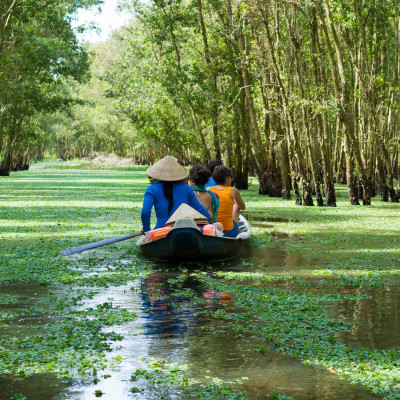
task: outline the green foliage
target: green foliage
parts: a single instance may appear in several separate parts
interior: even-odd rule
[[[112,236],[131,230],[134,225],[129,219],[124,222],[120,219],[120,210],[115,214],[100,198],[105,184],[97,185],[93,175],[91,179],[95,191],[92,206],[77,213],[66,204],[71,201],[78,206],[82,189],[88,194],[86,178],[76,181],[75,199],[71,197],[67,180],[62,190],[61,176],[58,172],[43,173],[42,169],[38,176],[44,186],[35,194],[37,187],[34,180],[31,185],[19,179],[2,183],[0,196],[5,200],[19,192],[22,203],[17,208],[14,201],[4,201],[0,213],[1,237],[0,248],[1,256],[0,281],[5,282],[36,282],[34,290],[48,292],[51,285],[57,282],[72,290],[66,295],[49,294],[34,306],[23,297],[1,294],[0,301],[3,305],[16,305],[17,309],[1,316],[2,324],[14,324],[17,319],[34,318],[45,321],[28,335],[20,327],[11,334],[3,335],[0,344],[1,360],[0,367],[1,373],[28,376],[32,374],[50,372],[69,380],[81,376],[88,376],[95,370],[102,370],[120,361],[105,358],[110,349],[110,342],[123,340],[122,336],[111,329],[104,333],[103,328],[126,324],[136,319],[136,315],[107,301],[93,306],[83,306],[85,299],[91,298],[103,288],[122,285],[138,277],[146,267],[132,254],[132,260],[127,264],[115,259],[108,267],[108,273],[98,274],[96,260],[86,259],[82,260],[64,259],[57,255],[61,249],[99,237]],[[99,221],[105,216],[115,223],[102,225]],[[114,176],[113,172],[110,176],[110,184]]]
[[[398,204],[389,204],[355,209],[346,204],[346,188],[337,184],[339,208],[296,208],[290,201],[260,197],[254,184],[243,195],[248,207],[248,218],[253,226],[252,247],[237,260],[210,265],[193,262],[190,266],[157,264],[142,258],[133,243],[124,242],[66,258],[59,257],[59,250],[102,239],[140,230],[140,208],[147,180],[142,166],[129,171],[107,170],[68,170],[42,169],[40,165],[28,172],[19,172],[1,180],[0,193],[0,280],[2,284],[0,324],[3,332],[0,342],[0,373],[22,378],[34,374],[54,374],[68,381],[85,380],[96,383],[110,376],[123,359],[124,354],[118,346],[124,338],[119,326],[124,326],[130,331],[138,313],[103,297],[106,289],[120,288],[130,296],[140,289],[132,283],[154,271],[167,278],[151,287],[148,294],[165,303],[168,310],[190,312],[198,322],[191,328],[190,343],[194,343],[197,351],[210,350],[206,346],[220,338],[237,338],[243,356],[251,364],[253,357],[266,357],[272,352],[286,354],[316,368],[330,371],[333,380],[337,376],[393,399],[399,396],[399,354],[396,348],[380,349],[349,343],[348,339],[364,320],[358,318],[366,308],[372,308],[367,321],[378,324],[380,330],[393,329],[392,322],[385,314],[385,304],[378,294],[398,293],[399,227],[397,222]],[[239,386],[245,378],[227,380],[203,375],[195,366],[184,367],[185,362],[175,358],[173,362],[156,359],[131,369],[131,392],[146,396],[149,391],[166,395],[173,393],[182,398],[241,399],[255,382]],[[269,395],[279,399],[281,389],[271,384]],[[208,290],[227,295],[207,298],[202,295]],[[5,290],[12,285],[25,289],[11,294]],[[212,329],[214,321],[217,328],[207,336],[203,333]],[[17,321],[27,321],[24,326],[17,326]],[[168,287],[170,291],[161,291],[162,286]]]
[[[162,390],[169,387],[181,387],[186,388],[181,392],[183,397],[189,399],[201,399],[203,400],[210,399],[233,400],[246,399],[244,395],[237,392],[230,382],[227,383],[217,378],[211,378],[209,382],[199,384],[199,383],[185,376],[189,370],[187,365],[172,364],[162,359],[155,359],[148,364],[149,369],[138,369],[131,377],[131,382],[135,382],[135,384],[140,384],[143,379],[147,380],[150,384],[155,385],[158,390]],[[131,390],[132,393],[137,393],[141,391],[136,385]],[[160,398],[165,398],[161,394]]]
[[[71,99],[65,85],[65,78],[72,78],[81,82],[86,75],[89,63],[87,50],[79,44],[71,27],[71,16],[77,9],[99,3],[99,0],[82,1],[72,0],[61,4],[57,1],[38,2],[27,0],[14,2],[2,2],[0,6],[2,17],[0,21],[0,29],[2,33],[0,39],[0,102],[1,106],[0,123],[0,155],[5,152],[2,169],[6,172],[13,168],[12,161],[21,147],[24,150],[34,145],[38,137],[35,127],[37,113],[54,112],[70,105]]]

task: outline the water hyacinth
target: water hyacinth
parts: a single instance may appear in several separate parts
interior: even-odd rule
[[[23,383],[24,377],[51,374],[68,386],[86,388],[104,398],[112,393],[106,383],[115,379],[131,393],[150,397],[166,391],[192,398],[254,398],[260,381],[237,368],[234,379],[229,372],[229,365],[245,359],[246,369],[266,364],[266,357],[282,357],[283,363],[298,359],[297,375],[306,376],[309,367],[330,375],[325,384],[340,391],[333,382],[339,382],[349,393],[372,398],[377,393],[390,399],[399,398],[399,354],[396,333],[400,328],[394,317],[399,301],[399,227],[397,220],[398,204],[376,202],[369,208],[353,208],[346,203],[345,188],[338,186],[338,208],[296,208],[291,201],[258,196],[256,184],[241,193],[248,206],[246,217],[254,224],[253,235],[240,258],[236,260],[201,264],[195,262],[179,265],[154,262],[143,258],[132,240],[65,258],[59,256],[59,250],[140,230],[140,211],[142,198],[147,182],[143,166],[124,170],[48,169],[41,167],[17,173],[1,180],[0,239],[1,314],[0,369],[2,375],[18,376]],[[275,377],[267,380],[266,395],[270,398],[295,398],[301,388],[309,399],[317,395],[309,388],[290,387],[290,381],[277,383]],[[163,361],[140,360],[152,346],[136,347],[143,341],[164,350]],[[173,352],[168,335],[185,345],[180,352]],[[8,395],[28,396],[15,382]],[[201,366],[208,363],[211,370],[218,364],[218,373],[209,372]],[[237,345],[220,352],[228,339]],[[177,330],[166,333],[161,322]],[[364,323],[368,324],[368,338],[361,331]],[[212,351],[211,356],[201,362],[200,355]],[[130,346],[137,349],[138,354],[125,351]],[[222,361],[225,352],[230,361]],[[345,387],[343,382],[357,383]],[[176,366],[188,365],[183,371]]]

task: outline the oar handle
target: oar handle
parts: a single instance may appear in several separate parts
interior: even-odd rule
[[[103,240],[83,245],[64,250],[59,253],[63,256],[67,256],[85,251],[110,244],[125,240],[142,235],[145,233],[142,231],[117,237]]]

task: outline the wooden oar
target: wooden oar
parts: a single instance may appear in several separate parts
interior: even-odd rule
[[[142,231],[134,233],[113,238],[103,240],[75,247],[61,251],[60,254],[64,256],[67,256],[85,251],[99,247],[114,243],[125,240],[145,234],[143,233],[145,232]]]

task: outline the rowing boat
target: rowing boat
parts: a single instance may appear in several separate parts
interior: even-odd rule
[[[194,260],[217,259],[226,259],[235,257],[239,255],[244,241],[251,237],[251,229],[247,220],[241,215],[239,221],[239,234],[234,238],[222,237],[203,235],[198,228],[196,222],[191,218],[181,218],[176,221],[172,229],[165,238],[154,241],[146,241],[146,237],[141,237],[137,243],[144,255],[150,258],[165,260]]]

